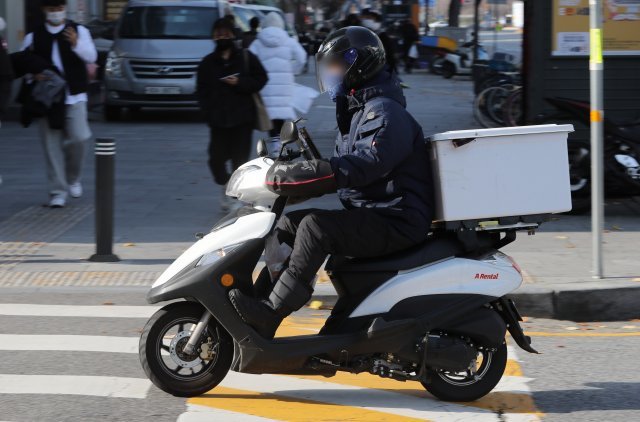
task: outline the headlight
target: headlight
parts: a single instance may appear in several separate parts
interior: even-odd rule
[[[243,177],[249,173],[253,172],[260,169],[260,167],[255,165],[251,165],[249,166],[240,168],[235,171],[232,175],[227,185],[226,195],[231,197],[238,198],[240,194],[238,189],[242,181]]]
[[[208,253],[202,256],[196,265],[196,267],[210,265],[216,262],[241,245],[242,243],[226,246]]]
[[[120,56],[112,50],[108,54],[105,66],[105,72],[110,76],[117,78],[122,78],[122,67],[124,58]]]

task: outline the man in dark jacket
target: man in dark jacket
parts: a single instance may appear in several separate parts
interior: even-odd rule
[[[40,119],[41,135],[47,169],[48,187],[50,197],[49,206],[53,208],[65,207],[68,196],[79,198],[83,193],[81,177],[86,145],[92,135],[88,121],[87,104],[88,98],[87,94],[89,82],[87,64],[95,63],[98,55],[90,33],[86,27],[66,19],[66,0],[41,0],[42,8],[46,21],[35,28],[33,32],[26,35],[21,48],[44,60],[64,78],[66,84],[64,105],[60,119]],[[41,73],[34,76],[35,80],[44,81],[48,76]]]
[[[376,33],[380,39],[384,47],[386,60],[390,70],[394,72],[398,73],[397,65],[395,41],[390,37],[383,25],[382,14],[375,9],[366,8],[361,11],[361,19],[362,25]]]
[[[331,34],[320,48],[317,58],[321,89],[335,99],[344,98],[344,110],[337,110],[339,132],[334,157],[324,164],[328,174],[332,174],[345,210],[304,210],[291,212],[281,219],[268,242],[268,250],[288,245],[292,249],[288,267],[279,276],[267,300],[252,299],[236,289],[230,292],[230,299],[244,320],[266,338],[272,338],[282,319],[305,304],[310,298],[315,275],[329,254],[357,257],[375,257],[406,249],[425,240],[430,229],[434,206],[432,177],[427,149],[420,126],[405,109],[405,100],[397,78],[386,70],[383,44],[374,33],[364,27],[346,27]],[[295,168],[300,164],[281,164]]]
[[[0,36],[0,123],[1,125],[2,118],[7,108],[11,93],[11,88],[14,76],[11,61],[9,57],[4,39]],[[0,16],[0,31],[4,30],[5,24],[4,20]]]
[[[227,18],[216,20],[213,30],[213,38],[216,43],[215,51],[204,58],[199,66],[197,76],[197,94],[201,108],[210,127],[209,166],[216,184],[224,186],[230,178],[226,165],[230,159],[234,170],[249,160],[253,130],[256,124],[256,109],[253,95],[261,90],[268,80],[267,73],[257,58],[247,50],[240,50],[235,45],[236,39],[233,26]],[[229,205],[223,192],[222,208],[226,210]]]

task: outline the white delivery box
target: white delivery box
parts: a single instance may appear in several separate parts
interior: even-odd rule
[[[544,125],[453,131],[436,134],[426,140],[431,143],[431,156],[436,194],[436,221],[486,220],[495,217],[510,217],[564,212],[571,210],[571,197],[567,145],[567,134],[573,131],[573,125]]]

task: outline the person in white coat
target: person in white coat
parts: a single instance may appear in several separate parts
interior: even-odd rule
[[[273,123],[273,128],[270,132],[270,136],[278,136],[285,120],[295,119],[297,115],[293,105],[293,98],[296,88],[295,75],[301,72],[307,60],[307,53],[301,45],[285,31],[285,23],[281,16],[274,12],[270,12],[264,19],[262,23],[263,28],[258,34],[256,40],[251,43],[249,50],[258,57],[268,74],[269,79],[266,85],[261,91],[261,95],[268,113]]]

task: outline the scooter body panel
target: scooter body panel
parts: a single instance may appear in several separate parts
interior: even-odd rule
[[[410,297],[451,294],[480,295],[499,298],[517,289],[522,282],[522,277],[505,255],[495,254],[492,260],[475,260],[463,258],[453,258],[437,263],[406,271],[402,271],[379,287],[373,292],[351,313],[350,318],[389,312],[397,303]]]
[[[155,282],[152,287],[156,287],[165,283],[174,277],[189,265],[204,255],[224,247],[244,242],[250,239],[264,238],[271,229],[276,217],[275,213],[267,212],[259,212],[252,214],[240,217],[233,223],[208,234],[196,242],[171,264]]]

